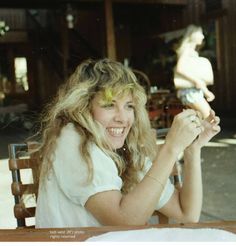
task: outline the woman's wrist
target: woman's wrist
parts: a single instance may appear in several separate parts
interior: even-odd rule
[[[202,146],[197,145],[199,144],[193,143],[191,145],[187,147],[184,151],[184,153],[189,154],[187,153],[191,154],[195,153],[198,154],[196,153],[201,153],[201,150]]]
[[[163,146],[164,151],[170,155],[171,155],[175,158],[177,158],[181,152],[178,147],[168,143],[167,141]]]
[[[191,144],[193,145],[191,145],[184,150],[184,159],[187,160],[199,159],[201,155],[201,147],[200,147],[197,145]]]

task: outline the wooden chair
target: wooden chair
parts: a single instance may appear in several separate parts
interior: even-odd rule
[[[36,173],[35,169],[38,164],[37,152],[30,154],[31,150],[36,147],[36,143],[18,143],[16,144],[9,144],[8,148],[9,150],[9,168],[12,174],[12,182],[11,187],[12,193],[14,197],[15,202],[14,209],[14,215],[17,221],[17,228],[28,227],[33,227],[35,226],[27,226],[27,218],[34,218],[35,214],[38,186],[36,182]],[[26,175],[31,178],[30,182],[24,180]],[[30,204],[29,208],[27,204]]]
[[[148,98],[150,98],[150,93],[151,83],[149,78],[143,71],[136,69],[131,70],[133,71],[133,72],[136,76],[139,82],[144,88],[147,94]]]

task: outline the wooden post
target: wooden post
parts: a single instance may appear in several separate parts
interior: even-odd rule
[[[68,30],[67,23],[66,23],[64,15],[60,17],[61,24],[60,22],[61,28],[61,48],[63,56],[62,57],[62,61],[58,61],[58,62],[62,62],[63,74],[63,79],[66,79],[68,76],[68,68],[69,50],[68,32]]]
[[[116,60],[116,48],[115,35],[114,26],[113,15],[112,4],[112,0],[105,0],[105,12],[106,30],[107,50],[107,56],[109,59]]]

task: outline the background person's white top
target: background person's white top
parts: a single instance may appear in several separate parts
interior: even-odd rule
[[[84,206],[89,197],[99,192],[114,190],[121,190],[122,184],[122,179],[119,177],[117,168],[113,160],[103,152],[94,144],[91,145],[90,150],[93,166],[94,175],[91,183],[86,183],[88,171],[86,163],[82,159],[79,152],[80,137],[71,123],[62,129],[61,135],[57,141],[56,146],[55,156],[52,169],[49,176],[46,180],[46,186],[40,185],[39,194],[37,202],[36,215],[36,227],[40,228],[73,227],[102,226]],[[170,198],[174,191],[174,187],[169,180],[168,181],[157,205],[157,209],[161,208]],[[151,162],[147,158],[145,165],[145,170],[139,175],[141,180],[151,166]]]

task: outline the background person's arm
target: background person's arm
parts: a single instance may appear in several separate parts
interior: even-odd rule
[[[178,79],[182,78],[181,77],[185,80],[189,81],[193,86],[194,87],[201,89],[204,87],[206,87],[205,81],[201,78],[197,70],[199,69],[197,68],[195,68],[194,65],[191,60],[193,58],[189,58],[185,56],[181,56],[178,60],[175,70],[175,74],[178,75]]]

